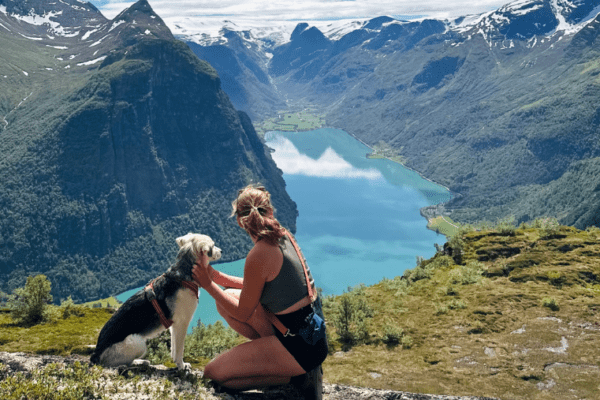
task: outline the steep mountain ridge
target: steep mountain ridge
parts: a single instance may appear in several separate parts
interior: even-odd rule
[[[26,276],[44,272],[51,280],[56,302],[69,296],[78,301],[110,296],[140,285],[167,269],[176,251],[175,237],[193,231],[211,235],[223,250],[224,261],[244,257],[251,244],[243,231],[229,218],[230,204],[239,189],[251,182],[262,182],[271,192],[282,224],[295,231],[296,206],[286,193],[282,175],[258,138],[246,113],[236,111],[221,86],[221,82],[213,67],[198,59],[184,43],[176,40],[145,0],[141,0],[109,22],[92,9],[78,9],[78,0],[64,0],[59,7],[72,6],[72,13],[80,13],[81,26],[65,36],[48,36],[49,28],[57,31],[62,9],[36,9],[38,2],[27,3],[27,18],[51,20],[38,25],[29,24],[9,6],[1,15],[0,40],[3,56],[0,67],[0,147],[3,157],[0,163],[0,290],[9,291],[22,284]]]

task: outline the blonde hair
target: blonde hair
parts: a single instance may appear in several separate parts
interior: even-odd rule
[[[281,237],[285,235],[286,230],[280,224],[274,216],[275,210],[271,202],[271,195],[263,186],[257,185],[249,185],[239,191],[237,197],[232,203],[233,212],[231,216],[238,216],[240,224],[245,231],[250,235],[257,238],[266,240],[270,243],[275,244]]]

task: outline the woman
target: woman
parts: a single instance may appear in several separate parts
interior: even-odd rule
[[[215,270],[209,265],[206,256],[201,257],[201,266],[195,265],[193,272],[194,279],[215,299],[218,311],[233,329],[251,340],[219,355],[205,367],[204,376],[229,389],[248,389],[289,383],[290,379],[304,390],[306,398],[321,398],[322,371],[320,366],[327,355],[327,340],[324,336],[311,345],[298,334],[300,329],[305,328],[313,312],[309,291],[314,292],[314,283],[308,269],[303,268],[303,256],[295,246],[294,239],[280,224],[275,217],[269,194],[264,188],[250,185],[240,191],[236,200],[232,203],[233,213],[239,226],[246,230],[254,244],[246,258],[243,278],[231,276]],[[285,336],[272,325],[273,313],[294,335]]]

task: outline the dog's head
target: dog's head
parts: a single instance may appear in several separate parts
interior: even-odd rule
[[[176,242],[180,248],[180,251],[185,251],[190,250],[196,259],[198,258],[201,252],[204,252],[208,257],[210,261],[215,261],[221,259],[221,249],[215,246],[213,240],[209,236],[200,234],[188,233],[187,235],[176,238]]]

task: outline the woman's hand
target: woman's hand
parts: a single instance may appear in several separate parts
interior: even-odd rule
[[[194,264],[192,271],[192,276],[195,282],[199,284],[201,287],[205,288],[209,286],[212,282],[209,274],[208,267],[208,257],[202,253],[199,259],[199,263]]]

